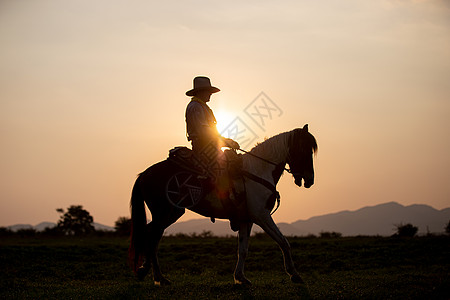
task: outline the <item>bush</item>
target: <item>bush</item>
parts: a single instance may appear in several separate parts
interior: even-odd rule
[[[395,236],[402,237],[413,237],[417,234],[418,230],[418,227],[412,225],[412,224],[409,223],[405,225],[401,224],[397,225],[396,224],[397,232],[395,235]]]
[[[450,219],[449,221],[444,228],[445,233],[448,235],[450,235]]]
[[[252,237],[259,240],[268,239],[270,238],[268,234],[266,232],[262,231],[263,232],[257,232],[252,235]]]
[[[203,230],[198,236],[198,237],[203,238],[210,238],[215,237],[212,231],[207,230]]]
[[[132,223],[130,218],[126,217],[119,217],[115,223],[115,226],[114,226],[116,234],[123,236],[129,236],[131,232],[131,225]]]
[[[190,236],[184,233],[177,233],[173,235],[169,235],[169,236],[177,238],[189,238]]]
[[[34,228],[23,228],[25,229],[21,229],[17,230],[16,234],[21,237],[32,237],[36,236],[37,232]]]
[[[52,237],[56,236],[60,236],[64,235],[64,233],[60,227],[56,226],[52,227],[47,227],[40,233],[44,236],[52,236]]]
[[[338,238],[342,237],[342,234],[338,232],[322,232],[324,231],[320,232],[320,237],[323,238]]]
[[[14,234],[9,228],[5,227],[0,227],[0,236],[2,237],[6,236],[10,236]]]

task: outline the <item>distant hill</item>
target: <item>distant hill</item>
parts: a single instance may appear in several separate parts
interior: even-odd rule
[[[190,235],[191,234],[199,234],[205,231],[211,231],[214,235],[219,236],[236,235],[231,229],[228,221],[217,220],[213,224],[209,218],[204,218],[202,219],[198,219],[190,220],[182,222],[178,222],[172,225],[165,230],[165,235],[174,235],[178,233],[186,234]]]
[[[32,229],[35,227],[29,224],[15,224],[17,225],[8,226],[7,228],[14,232],[22,229]]]
[[[43,231],[47,228],[51,228],[56,226],[56,223],[52,222],[42,222],[34,226],[29,224],[18,224],[6,227],[9,229],[15,232],[22,229],[34,229],[37,231]],[[96,230],[110,231],[114,231],[114,228],[109,226],[94,222],[93,225]]]
[[[115,231],[114,227],[109,226],[94,222],[93,225],[96,230],[109,231]]]
[[[47,228],[52,228],[56,226],[56,223],[50,222],[42,222],[34,226],[34,229],[37,231],[43,231]]]
[[[301,220],[291,223],[281,223],[277,224],[282,232],[288,236],[304,236],[310,234],[319,235],[321,231],[340,232],[345,236],[366,235],[374,235],[389,236],[395,233],[396,225],[410,223],[419,228],[419,234],[434,233],[443,233],[446,225],[450,219],[450,208],[441,210],[437,210],[427,205],[416,205],[404,206],[395,202],[391,202],[374,206],[370,206],[359,209],[355,211],[345,211],[313,217],[306,220]],[[214,234],[220,236],[237,234],[230,230],[229,221],[216,220],[213,224],[208,218],[204,218],[175,223],[166,230],[165,234],[174,234],[179,233],[190,234],[194,233],[199,234],[205,231],[210,231]],[[262,232],[261,228],[254,226],[253,232]]]
[[[374,206],[365,207],[355,211],[344,211],[311,218],[307,220],[300,220],[291,224],[303,234],[317,234],[321,231],[335,231],[347,236],[360,235],[378,235],[387,236],[395,233],[396,225],[410,223],[419,228],[419,234],[432,233],[443,233],[446,225],[450,219],[450,209],[438,210],[426,205],[416,205],[404,206],[395,202],[391,202]]]
[[[305,236],[311,234],[318,235],[322,232],[338,232],[345,236],[368,235],[374,235],[389,236],[395,233],[396,225],[410,223],[419,228],[419,234],[434,233],[442,233],[450,218],[450,207],[439,211],[428,205],[416,205],[404,206],[395,202],[391,202],[374,206],[364,207],[354,211],[343,211],[310,218],[306,220],[299,220],[292,223],[277,223],[282,233],[288,236]],[[210,231],[216,236],[237,235],[230,228],[228,221],[218,220],[213,224],[209,218],[202,218],[175,223],[165,231],[165,235],[173,235],[179,233],[188,234],[200,234],[205,231]],[[51,222],[43,222],[34,226],[27,224],[19,224],[7,227],[15,232],[20,229],[33,228],[38,231],[42,231],[47,227],[52,227],[57,225]],[[108,226],[97,223],[93,223],[96,230],[114,231],[113,227]],[[252,231],[254,233],[263,231],[261,228],[255,225]]]

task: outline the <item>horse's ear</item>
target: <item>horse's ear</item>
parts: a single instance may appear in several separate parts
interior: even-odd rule
[[[308,131],[308,124],[305,124],[303,128],[304,131],[305,129],[307,133]]]

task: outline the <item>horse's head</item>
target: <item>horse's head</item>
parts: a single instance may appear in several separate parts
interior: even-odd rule
[[[289,143],[289,150],[287,160],[288,163],[295,180],[295,184],[301,187],[302,185],[302,178],[304,181],[304,187],[307,188],[311,187],[314,183],[314,177],[313,154],[318,148],[317,143],[313,135],[309,133],[307,123],[304,127],[293,130]]]

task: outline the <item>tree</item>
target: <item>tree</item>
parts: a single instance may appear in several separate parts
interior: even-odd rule
[[[25,228],[17,230],[16,234],[21,237],[32,237],[36,236],[37,232],[36,229],[32,228]]]
[[[131,219],[127,217],[119,217],[115,223],[114,229],[115,227],[115,231],[118,235],[122,235],[125,236],[130,235],[131,229]]]
[[[61,214],[60,219],[57,224],[57,227],[62,230],[65,234],[79,236],[88,234],[95,231],[93,224],[93,218],[88,211],[84,210],[81,205],[73,205],[68,208],[67,212],[60,208],[55,210]]]
[[[0,227],[0,237],[9,236],[13,235],[13,233],[9,228],[5,227]]]
[[[413,237],[417,234],[418,230],[418,227],[412,225],[412,224],[409,223],[405,225],[402,224],[396,225],[397,229],[397,233],[396,236],[401,237]]]

